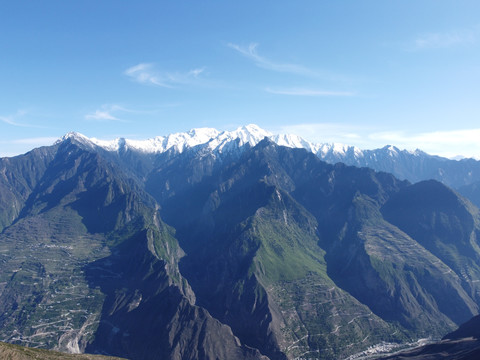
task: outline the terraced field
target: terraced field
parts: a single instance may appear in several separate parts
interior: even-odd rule
[[[102,236],[87,234],[79,218],[72,215],[67,222],[64,217],[56,218],[55,211],[33,218],[25,218],[0,235],[0,295],[2,309],[0,319],[0,340],[5,342],[26,344],[33,347],[52,348],[73,353],[80,353],[98,325],[99,318],[104,296],[99,289],[91,288],[86,281],[83,268],[88,262],[109,255],[109,249],[104,246],[105,240]],[[104,276],[116,276],[108,273]]]

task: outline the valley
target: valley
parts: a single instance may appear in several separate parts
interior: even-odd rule
[[[448,187],[434,180],[412,184],[386,173],[346,165],[325,163],[309,150],[276,145],[256,127],[244,127],[236,133],[217,133],[210,140],[200,130],[173,139],[194,139],[152,152],[133,147],[126,141],[108,145],[71,133],[51,147],[37,149],[23,156],[2,159],[0,183],[1,196],[0,271],[0,341],[73,353],[96,353],[138,360],[149,359],[345,359],[372,352],[397,349],[424,338],[438,339],[479,313],[480,214],[477,208]]]

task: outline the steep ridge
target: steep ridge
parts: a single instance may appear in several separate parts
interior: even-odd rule
[[[480,253],[476,239],[479,229],[478,210],[452,190],[435,181],[412,185],[389,174],[338,164],[329,166],[310,151],[279,146],[259,132],[241,137],[225,133],[222,151],[214,143],[171,148],[159,153],[141,152],[125,143],[114,151],[74,133],[55,145],[15,159],[11,167],[5,158],[0,203],[5,226],[0,233],[0,340],[73,352],[96,352],[136,359],[264,359],[341,359],[382,342],[402,342],[430,336],[439,338],[478,312],[478,269],[475,264]],[[18,206],[14,212],[7,210],[12,198]],[[191,137],[204,138],[199,131]]]
[[[198,176],[197,169],[186,166],[179,160],[182,169],[191,169],[191,173],[185,173],[185,179],[197,178],[190,189],[185,189],[185,184],[173,182],[162,203],[162,216],[177,229],[177,237],[187,254],[180,264],[182,273],[189,281],[196,294],[198,304],[204,306],[215,316],[231,326],[235,334],[245,343],[274,358],[302,356],[328,358],[339,356],[342,345],[349,345],[348,352],[364,346],[365,332],[372,336],[372,341],[379,340],[378,333],[395,333],[395,328],[386,324],[363,305],[337,287],[327,276],[323,250],[317,245],[316,220],[283,189],[291,187],[291,180],[276,160],[268,152],[269,142],[262,143],[246,152],[242,158],[212,175],[208,172],[203,180]],[[189,198],[187,206],[192,212],[185,217],[178,209],[184,198]],[[320,162],[311,154],[309,160]],[[181,193],[196,194],[192,197]],[[337,317],[330,316],[338,311]],[[302,157],[309,155],[302,151]]]
[[[391,173],[400,179],[406,179],[412,182],[434,179],[439,181],[458,190],[479,207],[480,201],[473,184],[480,182],[480,161],[473,159],[451,160],[443,157],[430,155],[418,149],[414,151],[401,150],[394,146],[388,145],[378,149],[368,150],[362,150],[357,147],[335,143],[312,143],[296,135],[288,134],[273,134],[260,128],[256,125],[251,124],[232,131],[219,131],[215,129],[205,128],[193,129],[188,132],[160,136],[146,140],[132,140],[121,138],[110,141],[99,140],[94,138],[90,139],[80,134],[74,133],[67,134],[63,139],[74,138],[92,147],[100,148],[108,152],[128,153],[131,158],[135,158],[138,166],[145,165],[145,158],[152,157],[166,152],[179,153],[195,148],[199,151],[207,151],[218,157],[225,153],[239,153],[246,143],[253,147],[266,137],[279,145],[294,148],[302,148],[317,155],[321,159],[332,164],[340,162],[357,167],[368,167],[378,171]]]
[[[385,218],[414,238],[425,248],[440,259],[459,275],[463,288],[468,292],[470,296],[478,302],[480,298],[480,285],[477,281],[480,275],[480,254],[479,240],[480,234],[478,228],[480,221],[479,210],[466,200],[460,197],[452,190],[440,183],[432,180],[417,183],[393,196],[382,209]],[[462,322],[466,321],[470,317],[465,317]]]
[[[195,298],[188,284],[178,271],[178,262],[183,253],[173,235],[173,231],[159,219],[155,201],[124,175],[118,167],[95,152],[70,139],[55,146],[56,153],[52,160],[48,163],[42,177],[34,187],[14,223],[3,230],[0,236],[0,250],[2,254],[0,308],[0,336],[5,341],[50,348],[76,353],[86,351],[114,354],[133,359],[191,359],[212,358],[217,354],[223,358],[240,359],[261,359],[258,351],[242,347],[229,328],[211,317],[205,310],[194,305]]]
[[[24,205],[25,202],[44,173],[48,163],[52,160],[55,153],[56,146],[35,149],[24,155],[11,158],[0,158],[0,232],[4,228],[12,223],[16,219]]]
[[[397,181],[391,176],[366,169],[357,169],[337,165],[327,177],[329,184],[326,191],[319,187],[322,177],[318,177],[303,188],[298,185],[294,194],[319,221],[320,244],[326,251],[326,258],[331,278],[387,321],[398,321],[407,329],[415,328],[417,332],[434,335],[435,330],[428,325],[433,322],[438,329],[451,327],[451,320],[458,324],[478,311],[475,303],[460,286],[459,273],[450,275],[450,269],[443,263],[423,249],[419,245],[414,237],[410,237],[384,220],[380,211],[381,205],[397,194],[410,188],[414,193],[422,190]],[[437,293],[438,287],[435,283],[447,284],[447,293],[456,294],[457,307],[464,310],[463,314],[455,317],[446,305],[440,309],[446,316],[439,314],[439,308],[443,301],[443,295]],[[445,241],[456,242],[456,236],[452,233]],[[422,219],[412,217],[411,222],[416,223]],[[376,294],[373,298],[368,289]],[[437,196],[443,195],[437,191]]]
[[[147,188],[162,205],[162,215],[177,231],[177,237],[186,254],[179,267],[194,289],[198,302],[218,318],[231,326],[235,334],[248,345],[258,347],[266,354],[278,358],[283,351],[288,357],[336,358],[343,355],[340,349],[354,350],[359,343],[363,346],[385,340],[399,341],[410,336],[440,336],[478,311],[478,306],[461,285],[460,277],[437,257],[423,248],[416,240],[383,218],[380,209],[394,194],[411,185],[398,181],[391,175],[341,165],[331,166],[305,151],[278,147],[265,139],[255,147],[245,151],[241,157],[222,161],[228,166],[216,167],[212,158],[189,151],[177,158],[173,157],[161,171],[153,171],[147,181]],[[446,293],[459,311],[453,313],[444,302]],[[169,174],[182,174],[184,178],[170,182]],[[318,302],[317,309],[312,303],[312,287]]]
[[[476,182],[468,183],[457,188],[457,191],[465,197],[469,199],[475,205],[480,208],[480,181],[474,181]]]

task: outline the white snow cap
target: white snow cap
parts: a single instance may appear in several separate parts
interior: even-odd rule
[[[180,153],[187,149],[202,145],[214,152],[231,151],[248,143],[249,145],[254,146],[266,137],[279,145],[294,148],[302,148],[320,156],[324,156],[329,153],[341,154],[345,155],[349,150],[357,156],[361,155],[361,150],[355,147],[334,143],[314,144],[296,135],[290,134],[274,134],[261,128],[257,125],[253,124],[249,124],[238,128],[232,131],[219,131],[213,128],[196,128],[186,132],[170,134],[165,136],[158,136],[150,139],[142,140],[132,140],[123,138],[119,138],[112,140],[102,140],[94,138],[89,138],[81,134],[75,132],[71,132],[62,137],[58,142],[71,138],[84,144],[93,147],[97,146],[109,151],[115,152],[119,150],[123,147],[129,149],[147,153],[162,153],[171,149]]]

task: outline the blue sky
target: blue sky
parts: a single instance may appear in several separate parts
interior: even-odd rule
[[[67,1],[0,1],[0,156],[10,156],[25,152],[37,146],[50,144],[69,131],[78,131],[90,137],[105,139],[120,137],[143,139],[203,126],[229,130],[252,122],[272,132],[294,133],[316,142],[340,142],[370,149],[390,144],[409,149],[419,148],[434,154],[480,156],[480,1],[437,0],[245,1]]]

